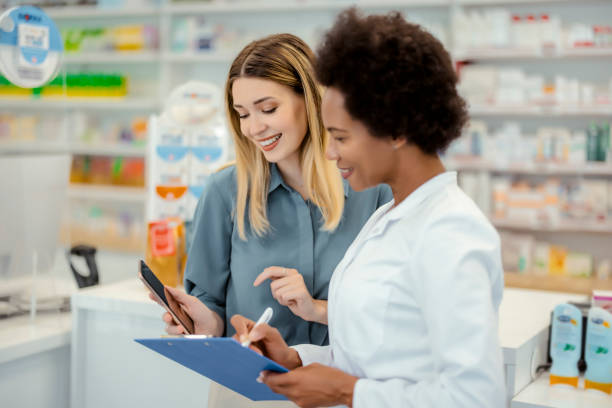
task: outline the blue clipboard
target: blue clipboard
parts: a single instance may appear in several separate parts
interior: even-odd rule
[[[172,338],[134,339],[135,341],[156,352],[254,401],[271,400],[287,400],[285,396],[275,393],[265,384],[256,382],[260,372],[266,370],[281,372],[289,372],[286,368],[242,345],[233,339],[220,337],[200,338],[177,337]]]

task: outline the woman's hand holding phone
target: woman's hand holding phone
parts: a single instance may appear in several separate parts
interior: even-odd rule
[[[187,294],[183,291],[169,286],[164,286],[165,289],[174,299],[185,312],[193,320],[194,326],[194,334],[205,334],[215,336],[222,336],[224,329],[224,323],[218,314],[211,310],[197,298]],[[166,325],[166,333],[173,335],[186,334],[182,326],[178,325],[174,320],[170,313],[166,312],[161,316]],[[154,295],[150,293],[148,297],[157,302],[157,300]]]

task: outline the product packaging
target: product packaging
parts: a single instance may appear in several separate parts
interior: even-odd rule
[[[503,266],[505,271],[515,271],[522,275],[530,272],[532,268],[532,257],[534,242],[534,240],[532,236],[524,234],[501,233],[502,249],[502,258]]]
[[[570,142],[569,155],[568,159],[570,164],[584,164],[586,160],[586,146],[587,136],[585,131],[575,131],[572,135]]]
[[[555,307],[553,313],[553,318],[551,326],[550,354],[553,361],[550,372],[550,385],[566,385],[577,387],[579,374],[578,363],[581,353],[582,325],[582,313],[577,307],[569,304],[560,304]]]
[[[155,145],[154,156],[151,164],[152,168],[152,183],[155,185],[186,185],[188,181],[189,159],[188,138],[178,126],[174,126],[166,121],[160,119],[155,140],[151,140]]]
[[[549,259],[550,245],[545,242],[540,242],[536,241],[534,245],[533,256],[533,273],[537,275],[543,276],[548,274],[549,266]]]
[[[566,274],[566,269],[567,249],[561,246],[551,245],[549,255],[549,275],[561,276]]]
[[[608,181],[607,196],[607,208],[608,218],[609,216],[611,220],[612,218],[612,181]]]
[[[602,259],[604,260],[600,260],[597,266],[595,273],[596,278],[600,280],[607,280],[612,279],[612,264],[610,260],[608,259]],[[612,303],[610,309],[612,310]]]
[[[598,141],[599,129],[595,123],[591,123],[587,130],[587,142],[586,146],[587,156],[587,161],[598,161],[598,145],[599,147]]]
[[[190,161],[190,186],[203,186],[206,182],[207,178],[226,160],[227,145],[226,141],[227,139],[223,134],[224,130],[216,126],[202,126],[200,130],[196,131],[191,134]]]
[[[230,153],[231,144],[222,112],[222,91],[215,85],[203,82],[189,81],[173,90],[167,99],[164,111],[159,117],[152,116],[149,123],[149,149],[150,157],[148,169],[149,192],[148,197],[147,220],[157,220],[169,217],[179,217],[185,221],[191,220],[198,200],[209,176],[226,162]]]
[[[568,252],[566,257],[565,264],[566,274],[570,276],[577,277],[589,277],[592,275],[593,267],[593,259],[591,255],[586,253],[572,252]]]
[[[598,221],[602,221],[607,218],[608,206],[607,200],[608,196],[608,183],[604,180],[583,180],[583,190],[585,194],[585,205],[591,219]]]
[[[174,218],[170,218],[161,221],[149,222],[147,230],[146,261],[147,265],[151,268],[157,277],[166,285],[175,287],[182,284],[184,269],[186,263],[185,234],[183,223],[180,219]]]
[[[604,309],[597,307],[592,307],[589,312],[586,331],[585,352],[585,360],[587,364],[587,369],[585,373],[585,389],[597,390],[608,394],[612,394],[612,314]]]
[[[493,216],[497,218],[502,218],[506,216],[508,205],[508,196],[510,187],[509,184],[509,179],[501,177],[495,177],[492,184],[493,205],[492,203],[493,211]]]
[[[612,291],[598,290],[593,290],[592,299],[592,306],[601,308],[612,313]]]
[[[547,221],[551,226],[555,226],[560,223],[561,215],[560,202],[561,180],[556,178],[552,178],[547,180],[544,186],[545,194],[545,199],[544,216]]]
[[[178,217],[186,220],[187,208],[187,195],[188,185],[165,186],[159,185],[155,187],[154,213],[158,219],[162,219],[172,217]]]

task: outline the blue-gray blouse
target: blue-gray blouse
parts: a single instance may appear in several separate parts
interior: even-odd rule
[[[285,183],[276,166],[272,163],[267,203],[267,214],[271,229],[261,238],[251,232],[248,223],[248,206],[245,216],[246,242],[240,239],[237,228],[232,218],[235,207],[237,186],[235,167],[231,166],[210,176],[195,213],[193,225],[193,235],[185,273],[185,287],[188,293],[197,297],[225,321],[225,335],[230,336],[235,332],[229,321],[234,314],[239,314],[256,321],[268,305],[275,311],[270,324],[278,329],[289,345],[307,343],[321,345],[328,344],[327,325],[305,321],[277,302],[272,296],[269,280],[257,287],[252,286],[255,279],[267,266],[279,266],[297,269],[303,276],[306,286],[315,299],[327,299],[329,282],[333,271],[364,224],[378,207],[391,200],[392,196],[389,186],[383,185],[360,192],[354,192],[344,181],[345,205],[342,219],[336,230],[329,232],[321,229],[323,218],[318,208]]]

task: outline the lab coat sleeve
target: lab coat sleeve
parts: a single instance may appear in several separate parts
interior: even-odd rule
[[[422,310],[432,350],[435,375],[428,379],[415,382],[397,378],[383,380],[359,379],[354,389],[353,407],[403,407],[503,408],[506,402],[501,350],[498,339],[497,311],[500,299],[499,290],[493,286],[500,284],[501,266],[498,234],[486,221],[447,216],[445,220],[435,222],[423,232],[421,243],[417,248],[408,274],[413,276],[406,281],[414,284],[415,297]]]
[[[194,217],[192,242],[189,250],[184,283],[187,293],[197,297],[208,307],[219,315],[224,322],[226,318],[225,308],[226,302],[226,291],[230,273],[231,238],[233,227],[231,211],[230,193],[217,187],[216,173],[210,177],[207,186],[199,200]]]
[[[333,361],[332,354],[330,346],[321,346],[309,344],[302,344],[290,347],[297,351],[299,355],[302,362],[302,367],[313,363],[318,363],[329,366],[333,366]]]

